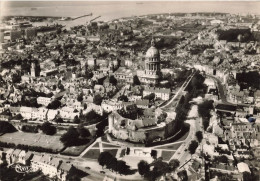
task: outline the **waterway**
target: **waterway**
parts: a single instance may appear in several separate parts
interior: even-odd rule
[[[259,10],[260,8],[260,2],[233,2],[216,2],[196,2],[186,1],[178,2],[174,1],[168,2],[151,1],[137,2],[121,2],[123,1],[115,2],[95,2],[91,1],[79,2],[65,2],[61,1],[59,2],[55,1],[47,2],[8,2],[4,1],[0,3],[1,12],[0,10],[0,16],[7,15],[39,16],[51,16],[70,17],[74,17],[81,16],[86,14],[93,13],[93,16],[90,16],[78,19],[74,21],[66,21],[61,24],[67,24],[67,26],[73,26],[83,24],[97,16],[102,16],[96,20],[108,21],[119,18],[126,17],[137,16],[149,14],[166,13],[171,13],[182,12],[186,13],[195,12],[219,12],[239,14],[246,14],[251,13],[256,14],[260,14]]]

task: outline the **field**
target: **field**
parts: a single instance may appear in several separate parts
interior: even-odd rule
[[[172,156],[174,155],[175,151],[162,151],[162,153],[161,157],[162,157],[164,161],[169,161]]]
[[[52,136],[40,134],[33,133],[15,132],[13,133],[7,133],[1,136],[0,137],[1,142],[12,143],[13,143],[16,145],[20,144],[23,145],[33,146],[37,146],[54,150],[60,150],[64,147],[62,143],[61,141],[60,143],[60,136]]]
[[[98,159],[98,158],[100,154],[100,150],[98,149],[92,149],[88,150],[84,156],[83,157],[83,158]]]
[[[87,146],[86,145],[82,145],[80,146],[75,146],[67,147],[61,154],[74,156],[78,156],[85,150]]]
[[[62,150],[61,154],[72,156],[78,156],[88,147],[96,140],[93,139],[89,141],[89,143],[83,145],[75,146],[67,147],[63,152]]]

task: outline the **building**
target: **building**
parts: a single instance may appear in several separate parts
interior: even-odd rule
[[[158,84],[161,77],[160,60],[160,55],[159,50],[155,47],[155,43],[153,38],[151,42],[151,47],[147,50],[145,58],[145,70],[143,71],[138,71],[138,73],[137,75],[142,83],[153,84]]]
[[[136,100],[136,104],[138,108],[140,108],[144,109],[149,108],[150,102],[149,104],[149,100],[145,99],[141,99],[143,100],[140,99],[138,100]]]
[[[143,92],[143,97],[144,97],[153,93],[155,94],[155,98],[158,98],[164,100],[168,100],[170,97],[171,93],[170,89],[164,88],[148,87],[146,87]]]
[[[57,175],[58,173],[58,167],[60,166],[61,162],[62,161],[57,158],[49,156],[51,155],[43,154],[45,155],[34,155],[31,161],[31,166],[36,172],[36,170],[40,170],[42,171],[44,175],[50,175],[48,176],[53,177]]]
[[[12,30],[10,33],[10,39],[12,42],[17,40],[18,39],[22,38],[23,33],[22,32],[21,30]]]
[[[114,72],[114,76],[118,81],[122,82],[133,83],[134,76],[135,72],[130,69],[128,69],[124,67],[120,67]]]
[[[65,163],[61,160],[57,158],[47,154],[43,154],[45,155],[34,155],[31,161],[31,166],[34,171],[39,170],[41,170],[44,175],[50,175],[48,176],[53,177],[57,176],[61,181],[65,181],[68,180],[68,177],[75,173],[75,171],[74,173],[75,167],[71,164]]]
[[[35,68],[35,63],[32,63],[31,66],[31,77],[36,77],[36,71],[35,73],[36,69],[35,71],[36,66]]]
[[[140,143],[150,143],[160,141],[172,136],[178,132],[181,127],[180,122],[178,122],[168,117],[162,122],[158,123],[157,121],[158,121],[157,117],[155,114],[156,111],[144,111],[144,115],[135,119],[130,119],[122,117],[117,111],[113,111],[109,116],[108,119],[109,123],[108,132],[109,133],[114,137],[118,139],[130,141]]]
[[[35,28],[28,28],[26,29],[25,30],[25,38],[28,39],[33,39],[35,36],[36,38],[37,32]]]
[[[0,31],[0,43],[3,43],[4,41],[4,33],[1,29]]]
[[[242,162],[238,163],[237,166],[238,170],[240,173],[247,172],[251,173],[251,172],[248,165],[246,163]]]
[[[22,150],[19,155],[18,162],[19,163],[21,163],[25,165],[29,165],[30,163],[31,158],[32,160],[33,154],[31,151],[26,152],[25,150]]]
[[[37,103],[41,105],[47,106],[52,102],[52,98],[46,97],[37,97]]]
[[[8,165],[12,164],[13,163],[12,158],[12,154],[14,151],[14,149],[8,149],[6,152],[6,161]]]

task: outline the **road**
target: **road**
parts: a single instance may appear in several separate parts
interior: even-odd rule
[[[213,79],[217,84],[217,86],[220,98],[222,102],[222,103],[229,104],[233,104],[227,101],[227,100],[224,86],[223,86],[221,81],[217,78],[211,75],[207,74],[207,76]]]
[[[172,107],[172,104],[178,96],[180,96],[179,94],[183,92],[186,88],[189,83],[193,77],[195,75],[196,71],[194,72],[187,78],[183,84],[179,89],[177,92],[171,99],[168,103],[160,107],[163,108],[167,108],[165,109]]]
[[[191,141],[196,139],[195,135],[198,130],[199,132],[202,128],[202,122],[198,115],[197,105],[193,105],[188,115],[188,120],[184,121],[189,124],[190,124],[190,131],[188,136],[185,140],[184,142],[178,149],[171,159],[178,159],[180,162],[180,167],[188,160],[191,158],[191,155],[188,150],[187,150]]]

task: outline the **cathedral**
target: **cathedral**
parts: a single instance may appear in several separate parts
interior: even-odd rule
[[[145,69],[144,71],[142,70],[137,71],[137,75],[139,79],[142,83],[151,84],[158,84],[161,76],[160,65],[160,55],[159,50],[155,47],[155,43],[153,38],[151,42],[151,47],[147,50],[145,58]]]

